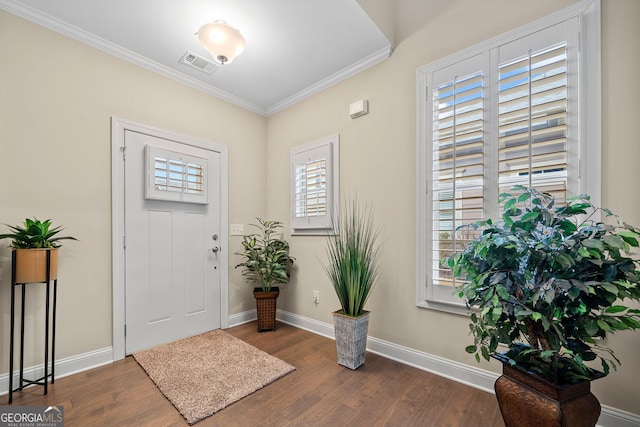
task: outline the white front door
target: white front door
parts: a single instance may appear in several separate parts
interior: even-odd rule
[[[124,194],[125,213],[124,218],[125,238],[124,242],[125,300],[125,350],[128,354],[163,343],[199,334],[221,326],[221,193],[221,160],[219,152],[140,132],[126,129],[124,133]],[[160,186],[155,187],[156,151],[175,158],[204,159],[205,169],[203,187],[208,197],[206,202],[187,200],[171,200],[181,189]],[[144,176],[148,173],[152,180],[151,187],[147,187]],[[170,201],[163,200],[163,190]],[[147,154],[150,147],[154,150],[151,155]]]

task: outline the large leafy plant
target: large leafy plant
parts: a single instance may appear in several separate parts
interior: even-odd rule
[[[341,305],[341,313],[354,317],[361,315],[365,312],[364,307],[375,284],[379,272],[377,261],[380,248],[377,241],[379,233],[373,226],[373,210],[367,207],[362,207],[358,205],[357,201],[353,201],[345,210],[343,214],[338,220],[338,234],[328,236],[327,254],[330,261],[324,267],[332,283]]]
[[[640,229],[627,224],[607,210],[595,207],[586,194],[569,198],[564,206],[555,206],[554,197],[518,185],[514,190],[515,194],[507,193],[499,195],[504,211],[500,224],[489,220],[467,226],[482,230],[481,235],[470,243],[464,251],[445,260],[456,275],[467,279],[458,289],[459,294],[473,310],[470,327],[475,343],[465,349],[479,360],[495,356],[521,370],[537,374],[548,380],[559,384],[606,375],[619,363],[612,350],[605,346],[604,338],[615,331],[640,328],[640,311],[621,304],[623,299],[640,300],[640,283],[639,261],[630,254],[640,243]],[[500,343],[508,347],[506,352],[499,352]],[[595,366],[590,362],[598,360],[601,367]],[[606,222],[599,220],[604,215]]]
[[[56,248],[61,246],[59,240],[78,240],[70,236],[58,236],[58,233],[63,230],[61,226],[51,228],[51,220],[48,219],[43,221],[35,219],[26,218],[23,225],[13,226],[6,225],[12,230],[12,233],[0,234],[0,239],[8,238],[12,240],[10,247],[17,249],[46,248]]]
[[[259,224],[250,224],[260,232],[244,236],[242,242],[243,250],[235,254],[244,257],[244,262],[238,264],[234,268],[245,267],[242,274],[252,283],[258,283],[263,292],[269,292],[276,283],[288,283],[294,258],[289,255],[289,243],[279,238],[280,234],[278,230],[283,227],[281,222],[256,218]]]

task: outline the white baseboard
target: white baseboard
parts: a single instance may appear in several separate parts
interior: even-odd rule
[[[228,326],[231,327],[237,326],[253,321],[257,319],[257,313],[255,309],[235,314],[229,316],[228,321]]]
[[[640,427],[640,415],[635,414],[604,405],[602,405],[602,410],[597,425],[601,427]]]
[[[494,382],[498,378],[498,374],[429,354],[373,337],[368,337],[367,349],[371,352],[419,369],[489,392],[494,393]],[[277,319],[283,322],[335,340],[333,325],[318,321],[285,311],[277,310]],[[601,427],[640,427],[640,415],[634,414],[614,408],[603,405],[601,414],[597,425]]]
[[[335,339],[334,329],[333,325],[322,322],[278,309],[277,312],[277,319],[283,322],[314,333],[331,339]]]
[[[113,347],[105,348],[66,358],[56,360],[55,365],[55,379],[57,379],[98,367],[113,362]],[[40,378],[44,376],[44,363],[36,366],[30,367],[24,369],[24,377],[30,379]],[[8,394],[9,386],[9,374],[6,373],[0,376],[0,395]],[[14,389],[18,387],[19,381],[19,375],[18,371],[14,371],[13,385]]]
[[[494,384],[499,374],[473,367],[409,348],[372,337],[368,337],[368,350],[374,353],[440,376],[492,393],[494,392]]]

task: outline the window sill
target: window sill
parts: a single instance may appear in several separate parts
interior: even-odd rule
[[[464,304],[457,303],[445,301],[435,301],[425,300],[417,302],[417,307],[434,310],[441,311],[453,314],[466,316],[469,315],[470,311]]]
[[[303,229],[298,228],[296,229],[291,229],[291,236],[302,236],[306,235],[311,236],[329,236],[338,234],[334,230],[329,228]]]

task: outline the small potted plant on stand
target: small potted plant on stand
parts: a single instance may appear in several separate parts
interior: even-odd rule
[[[553,197],[518,185],[514,194],[506,193],[500,196],[504,212],[501,223],[486,220],[466,227],[482,230],[480,235],[462,252],[445,260],[456,276],[467,279],[457,290],[472,310],[470,328],[475,342],[466,348],[467,352],[474,353],[477,360],[495,358],[503,362],[503,375],[496,381],[495,391],[506,426],[522,427],[548,425],[582,427],[596,425],[600,412],[600,404],[590,392],[590,381],[606,375],[620,363],[605,343],[606,336],[615,331],[640,328],[640,311],[623,305],[621,299],[640,300],[638,261],[629,254],[631,248],[639,248],[640,230],[623,222],[609,211],[595,207],[586,195],[568,198],[565,206],[555,206]],[[609,218],[609,222],[602,222],[597,217],[601,214]],[[600,361],[600,367],[592,366],[595,361]],[[501,352],[500,345],[507,347]]]
[[[354,200],[339,219],[338,234],[328,236],[327,252],[329,261],[325,268],[340,302],[341,308],[333,313],[338,364],[354,370],[365,363],[369,313],[364,308],[379,273],[377,261],[379,252],[378,237],[379,232],[373,229],[373,213],[371,209],[359,207]]]
[[[256,302],[258,321],[258,332],[276,330],[276,323],[275,319],[277,298],[279,294],[279,288],[274,284],[288,283],[294,260],[289,254],[289,244],[279,236],[278,230],[283,227],[281,222],[256,218],[259,224],[250,224],[258,229],[259,233],[244,236],[242,242],[243,250],[235,254],[245,257],[244,262],[237,264],[236,268],[243,267],[243,276],[247,278],[250,283],[257,283],[260,287],[255,287],[253,292]]]
[[[51,220],[42,221],[35,218],[31,219],[27,218],[22,225],[14,226],[8,226],[13,233],[0,234],[0,239],[12,239],[10,246],[15,252],[15,262],[16,266],[15,277],[15,283],[31,283],[42,282],[46,280],[47,266],[47,256],[50,260],[50,267],[49,278],[52,280],[57,278],[57,268],[59,241],[64,240],[78,240],[73,237],[67,236],[58,236],[59,232],[63,230],[61,226],[51,228]]]

